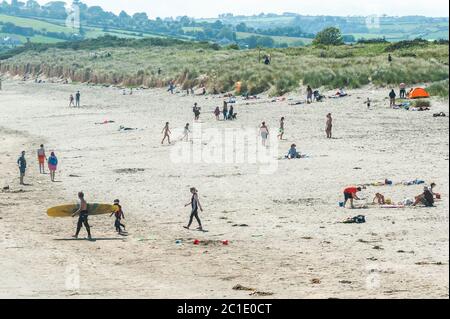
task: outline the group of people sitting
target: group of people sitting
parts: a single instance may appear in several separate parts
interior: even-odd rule
[[[426,207],[433,207],[436,199],[440,199],[441,195],[435,192],[436,183],[431,183],[429,187],[425,186],[423,192],[415,197],[414,201],[410,200],[406,200],[409,202],[400,203],[406,207],[407,205],[414,206],[422,205]],[[354,208],[353,200],[361,200],[357,195],[357,193],[362,191],[362,187],[350,186],[352,187],[347,187],[344,191],[344,201],[343,206],[344,208],[349,200],[352,208]],[[373,204],[384,205],[389,205],[393,204],[391,200],[385,198],[384,194],[377,192],[372,202]]]

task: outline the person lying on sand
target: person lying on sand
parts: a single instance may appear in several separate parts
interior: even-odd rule
[[[80,201],[80,206],[78,210],[76,212],[72,214],[72,217],[79,215],[76,232],[74,236],[72,237],[77,239],[80,231],[82,227],[82,225],[84,225],[88,234],[88,240],[92,240],[89,223],[88,222],[88,205],[84,198],[84,193],[79,191],[78,196],[78,197]]]
[[[374,198],[373,200],[373,204],[377,203],[379,205],[385,205],[386,203],[384,195],[383,195],[380,193],[376,193]]]
[[[198,215],[198,209],[203,212],[203,209],[200,203],[198,195],[198,191],[196,188],[192,187],[190,191],[192,195],[191,200],[189,203],[185,204],[185,207],[191,205],[191,213],[188,225],[183,227],[189,230],[194,218],[196,219],[199,225],[197,229],[201,231],[203,230],[202,226],[201,221]]]
[[[119,199],[115,199],[113,204],[114,210],[111,214],[110,216],[111,218],[114,214],[115,216],[115,221],[114,225],[116,230],[118,234],[123,234],[122,227],[123,227],[125,231],[126,226],[121,223],[121,218],[125,219],[124,214],[122,208],[120,204],[120,200]]]
[[[360,187],[351,186],[344,189],[344,207],[346,207],[346,204],[349,199],[350,201],[352,210],[353,209],[355,208],[354,205],[353,201],[354,199],[359,200],[361,199],[357,196],[357,192],[359,192],[363,189]]]
[[[169,128],[169,122],[166,122],[166,123],[161,133],[165,134],[164,135],[163,140],[162,139],[161,143],[162,145],[167,137],[168,140],[168,144],[171,144],[170,140],[170,136],[171,132]]]
[[[433,207],[434,205],[434,196],[433,194],[428,187],[424,187],[424,189],[423,193],[415,197],[415,201],[413,205],[411,206],[416,206],[420,204],[425,206],[426,207]]]

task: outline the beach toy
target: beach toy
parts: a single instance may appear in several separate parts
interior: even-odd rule
[[[195,240],[194,240],[193,244],[195,245],[199,245],[200,243],[201,242],[197,239]]]
[[[441,198],[441,194],[437,194],[436,192],[435,196],[437,197],[435,198],[440,200]]]
[[[344,207],[344,202],[339,202],[339,207],[343,207],[342,208]]]
[[[177,240],[174,242],[178,245],[182,244],[182,241],[181,240]]]
[[[229,241],[228,240],[224,240],[222,241],[223,245],[229,245]]]

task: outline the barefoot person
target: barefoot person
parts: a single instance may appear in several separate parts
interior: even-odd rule
[[[80,100],[81,96],[80,91],[77,91],[77,92],[75,96],[75,105],[76,107],[80,107]]]
[[[344,208],[346,205],[348,200],[350,200],[351,207],[352,209],[356,208],[354,206],[353,199],[360,200],[357,195],[357,192],[359,192],[362,190],[361,187],[350,186],[352,187],[347,187],[344,191]]]
[[[41,144],[39,149],[37,151],[38,160],[39,166],[39,170],[41,174],[45,174],[45,162],[47,159],[45,151],[44,146],[45,145]]]
[[[74,101],[74,96],[71,94],[69,98],[69,107],[71,107],[75,106]]]
[[[187,226],[184,226],[184,228],[189,229],[192,224],[194,218],[196,219],[199,225],[197,229],[201,231],[203,230],[202,226],[201,221],[198,215],[198,209],[203,212],[203,210],[199,200],[198,193],[197,189],[193,187],[193,188],[190,189],[191,195],[192,193],[191,201],[184,206],[186,207],[190,205],[191,205],[191,209],[192,208],[190,217],[189,222]]]
[[[22,151],[21,155],[18,159],[17,162],[19,170],[20,176],[20,185],[24,185],[24,178],[27,166],[27,165],[25,157],[25,151]]]
[[[333,121],[331,113],[329,113],[327,114],[326,127],[326,134],[328,139],[331,139],[332,137],[332,121]]]
[[[265,146],[266,146],[268,137],[269,136],[269,132],[268,127],[267,127],[265,122],[262,122],[261,126],[260,127],[260,133],[262,140],[262,145]]]
[[[161,143],[162,145],[167,137],[168,140],[168,144],[171,144],[170,140],[170,136],[171,132],[169,128],[169,122],[166,122],[166,123],[161,133],[165,134],[164,135],[163,140],[162,139]]]
[[[220,114],[220,108],[218,107],[216,107],[214,113],[215,116],[217,121],[221,118],[219,118]]]
[[[48,159],[48,166],[50,173],[51,181],[54,182],[55,182],[55,174],[57,169],[58,161],[58,160],[54,152],[51,152],[51,154],[49,158]]]
[[[120,204],[120,200],[119,199],[115,199],[113,204],[114,210],[111,214],[110,217],[114,215],[115,215],[115,221],[114,225],[118,234],[123,234],[122,227],[123,227],[125,231],[125,224],[124,226],[121,222],[122,219],[125,219],[124,214],[122,208]]]
[[[184,131],[183,135],[184,134],[182,138],[181,139],[181,140],[188,141],[189,141],[189,133],[190,135],[189,123],[186,123],[185,128],[184,126]]]
[[[375,204],[381,205],[385,205],[386,203],[385,196],[380,193],[376,193],[372,203]]]
[[[84,193],[79,191],[78,196],[78,197],[80,201],[80,206],[78,210],[74,213],[73,212],[72,217],[79,216],[75,235],[72,237],[77,239],[80,231],[83,225],[84,225],[88,234],[88,239],[92,241],[92,239],[90,231],[90,227],[88,223],[88,205],[84,198]]]
[[[279,133],[278,138],[281,140],[283,140],[283,136],[285,132],[285,119],[283,116],[280,121]]]

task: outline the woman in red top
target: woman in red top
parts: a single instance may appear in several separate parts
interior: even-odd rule
[[[344,191],[344,207],[345,207],[348,200],[350,200],[352,210],[354,208],[355,208],[353,204],[353,199],[355,199],[359,200],[358,195],[357,197],[357,192],[359,192],[362,190],[361,187],[357,187],[353,186],[351,187],[347,187]]]

